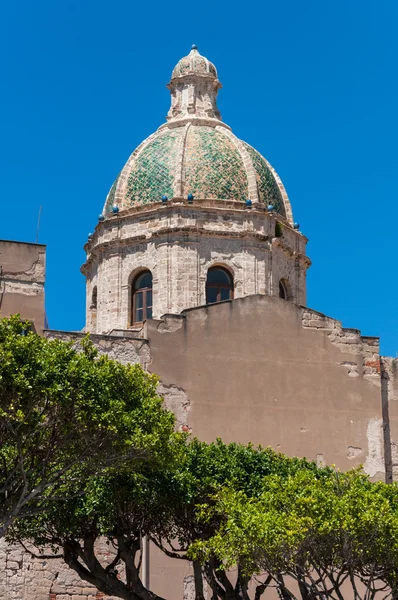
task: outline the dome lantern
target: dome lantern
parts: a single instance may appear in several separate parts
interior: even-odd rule
[[[221,122],[221,116],[217,106],[217,94],[221,86],[217,76],[217,71],[213,63],[199,53],[196,45],[193,45],[190,53],[179,61],[173,70],[171,80],[167,87],[171,93],[171,106],[167,118],[169,123],[183,119],[193,119],[197,118],[208,119],[215,119]]]

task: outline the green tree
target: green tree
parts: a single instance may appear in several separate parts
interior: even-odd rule
[[[220,573],[227,573],[236,567],[250,579],[263,575],[263,586],[257,586],[257,595],[271,585],[277,588],[283,600],[306,600],[325,599],[342,600],[347,597],[366,600],[398,597],[398,486],[372,482],[359,470],[343,473],[331,471],[324,475],[303,469],[286,477],[276,474],[265,477],[262,495],[253,497],[229,487],[218,492],[214,502],[204,504],[198,508],[198,517],[206,523],[214,520],[215,516],[220,519],[220,526],[211,538],[193,542],[188,555],[206,565],[214,559],[218,562]],[[224,595],[222,589],[212,586],[215,598],[244,598],[245,596]]]
[[[193,560],[197,600],[204,598],[203,577],[212,585],[214,598],[245,598],[251,575],[239,567],[237,579],[224,568],[223,558],[214,552],[205,556],[202,548],[195,547],[195,543],[210,541],[220,531],[227,516],[215,510],[219,502],[218,494],[228,489],[243,494],[245,498],[259,498],[264,491],[264,482],[267,477],[276,476],[287,479],[302,470],[323,478],[328,476],[329,469],[318,469],[315,464],[304,459],[288,458],[271,450],[236,444],[224,444],[220,441],[208,444],[194,440],[186,444],[183,439],[178,439],[170,450],[169,461],[157,464],[142,463],[135,471],[120,470],[118,474],[105,475],[91,479],[83,496],[69,499],[29,522],[25,521],[13,532],[16,538],[32,541],[41,548],[48,546],[59,547],[66,562],[83,579],[107,594],[130,600],[145,600],[159,598],[143,585],[140,572],[142,536],[147,536],[167,555],[178,560]],[[99,538],[105,539],[113,553],[106,564],[100,549]],[[261,591],[262,583],[255,586]]]
[[[288,458],[271,450],[220,442],[208,444],[194,440],[186,444],[183,438],[174,438],[166,462],[142,463],[134,470],[119,469],[118,473],[108,473],[90,479],[83,495],[71,497],[30,520],[25,520],[13,530],[14,537],[32,541],[41,548],[49,545],[60,548],[64,559],[82,578],[107,594],[127,600],[158,600],[158,596],[145,587],[140,574],[142,537],[147,536],[167,555],[176,559],[193,561],[197,600],[204,599],[204,580],[210,586],[213,600],[259,600],[267,589],[276,589],[282,600],[342,600],[348,596],[357,600],[396,599],[398,586],[398,489],[396,485],[372,483],[360,470],[342,474],[330,468],[320,468],[305,459]],[[108,563],[99,549],[100,537],[105,540],[110,550]]]
[[[104,356],[98,357],[94,347],[84,339],[79,352],[64,341],[45,339],[30,331],[29,323],[15,317],[0,320],[0,537],[4,535],[16,519],[51,509],[52,503],[58,505],[67,498],[71,501],[82,493],[89,477],[95,474],[108,473],[126,463],[131,465],[132,461],[162,459],[168,452],[168,443],[173,435],[173,415],[162,408],[162,400],[156,394],[157,378],[146,373],[137,365],[125,366]]]
[[[350,586],[350,597],[363,600],[398,599],[398,486],[371,482],[360,470],[342,474],[330,468],[320,468],[306,459],[288,458],[270,449],[218,442],[208,444],[173,433],[173,419],[156,395],[156,379],[135,366],[125,367],[105,358],[98,358],[90,344],[83,343],[83,353],[62,342],[50,342],[26,332],[26,325],[14,319],[0,323],[0,356],[2,492],[3,510],[7,518],[13,506],[12,495],[20,504],[7,523],[20,516],[8,532],[9,540],[31,541],[42,551],[50,546],[81,578],[106,593],[127,600],[162,600],[145,586],[141,576],[142,540],[145,535],[169,557],[193,563],[196,600],[204,599],[204,580],[211,589],[213,600],[259,600],[266,590],[274,587],[282,600],[344,600],[343,586]],[[100,549],[102,542],[110,548],[107,561]]]

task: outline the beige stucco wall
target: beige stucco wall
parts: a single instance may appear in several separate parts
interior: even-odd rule
[[[18,313],[24,318],[32,321],[37,331],[41,333],[45,326],[44,286],[45,280],[45,263],[46,247],[41,244],[34,244],[12,241],[0,240],[0,316],[8,316]]]
[[[225,441],[251,442],[270,446],[284,453],[337,464],[343,470],[362,463],[373,477],[384,478],[384,473],[380,376],[378,372],[378,338],[363,338],[357,330],[344,330],[339,322],[276,297],[258,295],[187,311],[181,316],[158,321],[148,321],[146,332],[152,359],[150,370],[158,374],[164,384],[172,383],[184,389],[190,402],[187,422],[195,436],[210,441],[219,436]]]
[[[158,373],[164,384],[175,383],[185,392],[187,400],[187,423],[195,436],[210,441],[220,436],[225,441],[251,442],[270,446],[289,455],[305,456],[321,463],[335,464],[342,469],[348,469],[361,463],[374,479],[385,478],[383,426],[377,338],[362,337],[357,330],[344,330],[338,321],[274,297],[254,296],[229,302],[186,311],[180,316],[147,322],[146,334],[151,350],[151,371]],[[167,598],[192,598],[193,584],[188,566],[167,558],[152,550],[152,589]],[[265,598],[276,598],[276,594],[270,592]]]

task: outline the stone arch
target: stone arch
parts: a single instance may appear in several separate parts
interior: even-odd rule
[[[293,300],[293,296],[292,287],[288,279],[286,278],[282,278],[279,280],[278,287],[278,293],[280,298],[286,300],[290,301]]]
[[[127,280],[127,285],[131,288],[133,282],[140,273],[144,271],[149,271],[151,272],[153,277],[154,277],[154,270],[152,266],[153,265],[145,264],[140,264],[139,266],[135,267],[129,272]]]
[[[206,304],[208,304],[225,300],[231,300],[234,296],[234,272],[223,264],[214,264],[208,267],[206,275],[206,285],[205,290]]]
[[[91,293],[91,297],[90,302],[88,307],[89,325],[89,330],[95,333],[97,329],[97,319],[98,297],[98,289],[96,283],[92,288]]]
[[[200,304],[206,304],[206,288],[207,274],[210,268],[219,267],[225,269],[231,274],[233,280],[234,290],[234,297],[240,297],[241,295],[242,280],[241,275],[241,269],[234,264],[233,264],[231,260],[218,259],[210,260],[202,265],[200,272],[199,282],[201,299]]]
[[[95,285],[92,290],[91,296],[91,300],[90,309],[93,310],[97,310],[98,296],[98,294],[97,285]]]

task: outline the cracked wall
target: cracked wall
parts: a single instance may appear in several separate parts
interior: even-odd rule
[[[378,338],[363,336],[358,330],[343,328],[341,323],[317,312],[274,297],[258,295],[223,303],[190,309],[177,316],[168,315],[158,321],[147,321],[145,334],[149,342],[152,359],[148,369],[160,376],[163,384],[181,387],[190,399],[190,409],[187,415],[187,425],[194,435],[204,440],[212,440],[219,436],[228,441],[252,442],[271,446],[290,455],[304,456],[328,464],[334,463],[344,470],[362,463],[374,478],[384,478],[384,454]]]
[[[147,371],[152,361],[149,345],[147,339],[134,338],[128,330],[115,335],[103,335],[91,334],[90,339],[100,354],[104,354],[125,364],[139,364]],[[158,387],[158,392],[163,398],[166,407],[174,413],[176,421],[176,428],[185,431],[190,431],[190,427],[187,421],[191,403],[184,389],[171,383],[167,384],[160,381]],[[78,350],[82,340],[86,334],[77,332],[67,332],[51,330],[46,330],[45,335],[50,339],[61,339],[67,342],[72,342]],[[167,315],[158,330],[172,332],[180,328],[182,316]]]
[[[384,442],[384,449],[386,468],[386,482],[398,481],[398,451],[397,447],[398,441],[398,358],[393,359],[389,357],[381,357],[381,381],[382,403],[383,420]]]
[[[90,335],[90,339],[100,354],[106,354],[112,359],[117,360],[122,363],[140,364],[146,370],[151,361],[150,350],[147,340],[133,337],[129,331],[126,331],[124,336],[118,335],[98,335],[94,334]],[[60,339],[67,342],[73,342],[74,347],[79,349],[81,341],[87,334],[79,332],[69,332],[54,330],[45,330],[45,336],[50,339]]]

